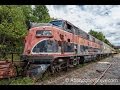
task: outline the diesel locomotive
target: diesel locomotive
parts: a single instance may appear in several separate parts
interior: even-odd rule
[[[103,42],[97,39],[91,35],[82,30],[71,23],[65,20],[54,20],[48,23],[32,23],[31,27],[28,31],[28,33],[26,37],[25,38],[25,42],[24,51],[21,57],[21,61],[26,63],[25,66],[27,75],[31,76],[34,75],[40,75],[38,74],[43,73],[47,70],[49,70],[53,75],[55,72],[59,72],[62,70],[66,70],[70,67],[74,67],[85,62],[86,62],[98,59],[99,58],[102,56],[108,56],[115,53],[115,50],[111,47]]]

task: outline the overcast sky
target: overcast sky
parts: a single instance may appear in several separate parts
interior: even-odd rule
[[[96,31],[100,31],[103,32],[103,33],[110,42],[115,45],[120,45],[120,5],[46,5],[49,11],[49,13],[51,17],[63,19],[68,21],[77,26],[86,32],[89,32],[90,29],[92,29]]]

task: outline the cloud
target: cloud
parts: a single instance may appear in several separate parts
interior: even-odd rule
[[[103,33],[110,42],[115,45],[120,45],[120,29],[119,31],[120,27],[120,6],[118,5],[46,5],[49,11],[50,16],[56,18],[60,18],[68,21],[72,23],[86,32],[89,32],[90,29],[92,29],[96,31],[100,31],[103,32]]]

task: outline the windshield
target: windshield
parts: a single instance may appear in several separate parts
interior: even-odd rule
[[[34,47],[32,52],[36,53],[43,52],[58,52],[58,46],[57,41],[47,40],[45,40],[40,42]]]
[[[51,24],[59,27],[63,27],[63,22],[60,20],[56,20],[58,21],[52,21],[50,22]]]

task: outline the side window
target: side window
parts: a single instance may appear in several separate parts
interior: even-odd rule
[[[78,35],[78,29],[75,29],[75,35]]]
[[[46,44],[47,46],[46,41],[47,40],[40,42],[33,48],[33,52],[39,53],[40,52],[47,52],[47,48]]]
[[[84,31],[80,31],[80,35],[85,39],[87,39],[87,35]]]
[[[86,47],[86,51],[88,51],[89,47],[87,45]]]
[[[75,27],[74,26],[75,31],[75,35],[80,35],[80,31],[79,28]]]
[[[82,36],[83,36],[83,34],[82,30],[79,29],[79,35]]]
[[[93,42],[95,42],[95,38],[93,38]]]
[[[95,37],[95,43],[97,43],[97,39]]]
[[[93,38],[90,34],[89,36],[89,40],[92,41],[93,41]]]
[[[73,33],[73,26],[69,24],[67,22],[65,23],[66,25],[65,31],[67,31],[71,33]]]
[[[88,34],[87,37],[88,41],[90,39]]]
[[[70,43],[70,51],[73,52],[74,52],[74,43]],[[68,47],[68,49],[69,49],[69,48]]]
[[[64,43],[64,52],[74,52],[74,44],[73,43],[65,42]]]
[[[84,31],[85,35],[85,39],[87,39],[87,35]]]
[[[54,47],[53,49],[54,44],[53,41],[49,40],[48,39],[47,46],[47,51],[50,52],[54,51]]]
[[[41,52],[58,52],[58,42],[56,41],[49,40],[45,40],[41,42],[40,42],[34,47],[32,52],[38,53]]]
[[[58,45],[57,41],[54,41],[48,40],[47,47],[47,52],[58,52]]]
[[[85,51],[85,46],[84,45],[80,45],[80,49],[82,53],[83,52]]]
[[[67,29],[71,30],[72,28],[72,26],[70,24],[66,23],[67,27]]]
[[[78,35],[80,35],[80,30],[78,28]]]

